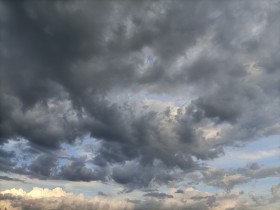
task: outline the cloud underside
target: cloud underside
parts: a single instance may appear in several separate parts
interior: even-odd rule
[[[38,2],[34,1],[16,2],[0,2],[1,37],[0,42],[1,67],[0,120],[1,145],[7,145],[11,139],[20,143],[24,141],[27,146],[23,150],[27,160],[23,165],[16,161],[16,152],[0,149],[0,170],[42,179],[64,179],[74,181],[111,180],[131,188],[139,188],[168,183],[181,178],[185,174],[199,169],[204,170],[199,161],[214,159],[222,155],[224,146],[233,145],[239,141],[248,141],[255,138],[278,134],[280,130],[279,115],[280,76],[279,63],[279,47],[280,42],[279,11],[280,6],[278,1],[218,1],[196,2],[192,1],[118,2],[113,1],[95,2],[88,1],[78,2],[74,1]],[[92,149],[91,155],[76,157],[60,155],[64,144],[74,145],[86,136],[95,139],[98,143],[98,147]],[[245,183],[254,176],[243,171],[231,174],[224,183]],[[219,185],[205,179],[211,179],[205,171],[202,181],[216,186],[230,189],[234,184]]]
[[[228,210],[232,209],[241,210],[260,209],[269,208],[273,210],[276,210],[279,203],[279,186],[277,184],[271,188],[275,189],[271,195],[267,197],[263,197],[252,194],[248,198],[241,194],[243,193],[219,194],[212,194],[199,191],[192,188],[188,188],[180,194],[176,193],[173,189],[169,195],[161,193],[151,193],[150,198],[146,193],[144,201],[127,199],[124,200],[108,198],[101,196],[92,197],[90,198],[86,197],[82,194],[77,195],[63,191],[61,188],[56,188],[52,190],[45,188],[33,188],[31,192],[26,192],[21,189],[13,189],[0,192],[0,207],[12,210],[23,210],[60,209],[79,209],[83,210],[87,209],[100,210],[106,209],[115,210],[123,209],[130,210],[155,209],[167,210],[171,208],[177,210],[190,209],[203,210],[215,210],[224,209]]]

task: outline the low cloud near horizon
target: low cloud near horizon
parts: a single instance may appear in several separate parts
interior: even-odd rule
[[[29,193],[21,189],[13,189],[0,192],[0,205],[2,209],[5,205],[10,210],[18,210],[23,209],[27,210],[56,209],[64,210],[68,209],[72,210],[77,209],[106,210],[117,210],[122,209],[129,210],[152,209],[159,209],[166,210],[171,208],[175,210],[188,209],[204,210],[233,209],[237,210],[252,209],[259,209],[268,208],[276,210],[280,203],[280,202],[274,199],[280,196],[279,186],[274,186],[273,189],[278,189],[273,191],[268,201],[253,194],[249,196],[250,198],[243,196],[241,192],[228,194],[218,194],[202,192],[194,189],[195,188],[188,188],[183,191],[184,193],[179,194],[173,189],[171,190],[169,195],[161,193],[152,193],[144,195],[146,197],[143,201],[126,199],[124,200],[108,198],[102,196],[98,196],[89,198],[81,194],[76,195],[72,193],[65,192],[60,188],[56,188],[51,190],[46,188],[33,188]],[[261,208],[259,206],[259,200],[262,200]]]

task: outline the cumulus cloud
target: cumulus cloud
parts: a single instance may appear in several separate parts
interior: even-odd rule
[[[143,201],[137,201],[107,198],[103,194],[93,197],[87,197],[82,194],[75,194],[66,192],[60,188],[49,189],[45,188],[33,188],[29,193],[21,189],[15,189],[5,190],[0,193],[0,208],[8,208],[13,210],[30,209],[38,209],[36,210],[45,209],[94,209],[99,210],[108,209],[113,210],[124,209],[128,210],[153,209],[186,209],[203,209],[207,210],[230,209],[252,209],[256,207],[254,203],[237,194],[230,194],[230,195],[206,193],[190,188],[185,189],[186,195],[176,194],[175,190],[170,192],[170,194],[158,193],[153,193],[145,194],[146,199]],[[274,202],[271,204],[275,204],[275,200]]]
[[[85,160],[81,158],[80,159],[72,160],[69,161],[66,165],[62,167],[60,172],[58,176],[64,179],[72,181],[84,181],[101,180],[105,180],[106,178],[106,169],[101,169],[93,170],[88,167],[85,166]]]
[[[82,194],[77,195],[63,191],[61,188],[56,188],[52,190],[48,189],[38,188],[34,188],[30,192],[26,192],[21,189],[14,189],[2,191],[0,195],[1,199],[0,204],[1,208],[7,207],[12,210],[14,209],[18,210],[25,209],[32,209],[36,210],[45,209],[59,209],[63,210],[70,209],[92,209],[99,210],[108,209],[112,210],[125,209],[132,209],[133,205],[128,202],[118,200],[106,199],[103,197],[96,197],[89,199]]]

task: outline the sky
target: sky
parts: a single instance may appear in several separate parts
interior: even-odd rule
[[[118,1],[9,1],[1,0],[0,5],[0,208],[10,210],[170,210],[278,210],[280,205],[280,35],[280,0],[270,0],[196,1],[192,0]]]

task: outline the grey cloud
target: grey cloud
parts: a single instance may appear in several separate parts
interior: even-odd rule
[[[240,168],[236,170],[236,171],[244,176],[246,176],[250,178],[251,179],[260,179],[268,177],[275,177],[279,176],[280,172],[280,167],[276,166],[274,167],[261,167],[257,169],[249,167],[250,168]]]
[[[218,122],[220,121],[225,122],[223,121],[233,122],[237,119],[240,114],[238,105],[230,95],[224,96],[218,93],[217,95],[213,96],[209,96],[206,98],[201,98],[196,101],[196,105],[199,109],[203,110],[205,117],[213,118],[217,120]]]
[[[271,192],[274,197],[280,197],[279,193],[278,193],[280,190],[280,184],[276,184],[278,185],[273,185],[271,188]]]
[[[95,2],[85,1],[79,4],[74,1],[66,2],[1,2],[2,13],[1,24],[1,46],[0,57],[1,67],[0,120],[1,144],[7,143],[8,139],[25,138],[34,148],[58,150],[63,142],[72,144],[75,140],[88,134],[102,142],[96,155],[90,163],[95,165],[95,169],[88,167],[83,159],[70,162],[59,171],[61,178],[77,181],[103,180],[111,173],[101,167],[112,167],[112,179],[125,185],[148,186],[152,179],[160,183],[172,181],[177,175],[172,174],[173,170],[191,171],[198,166],[193,157],[204,160],[216,158],[223,153],[223,145],[234,145],[234,139],[243,140],[280,133],[276,123],[279,118],[279,64],[278,60],[279,32],[278,22],[279,18],[278,3],[265,4],[261,1],[247,2],[240,1],[232,2],[211,1],[207,2],[179,1],[172,3],[168,1],[142,2]],[[112,95],[122,94],[125,89],[137,95],[141,93],[174,95],[187,98],[192,102],[185,104],[174,117],[156,109],[154,111],[149,104],[145,111],[140,111],[126,98],[124,102],[114,102]],[[221,128],[216,143],[206,143],[199,129],[209,125]],[[50,165],[44,169],[38,166],[43,159],[39,158],[30,165],[31,172],[51,177]],[[120,167],[127,161],[135,161],[137,165],[137,179],[129,170],[131,166]],[[154,57],[154,62],[143,69],[147,48]],[[242,178],[238,181],[221,185],[230,188],[238,183],[245,182],[247,178]],[[12,162],[3,164],[1,158],[1,169],[11,168]],[[271,172],[263,171],[251,176],[262,177]],[[157,172],[158,168],[166,170],[162,176]],[[162,162],[161,166],[153,164],[158,161]],[[148,173],[139,169],[150,169]]]
[[[253,201],[258,205],[264,205],[265,199],[263,196],[259,196],[254,194],[255,193],[251,193],[250,196]]]
[[[168,194],[162,193],[153,192],[149,193],[143,195],[146,197],[152,197],[160,199],[171,198],[173,198],[173,196]]]
[[[279,176],[280,172],[280,167],[268,167],[266,168],[260,169],[260,170],[256,172],[258,173],[249,173],[252,178],[260,179],[261,178]]]
[[[1,157],[6,158],[10,158],[15,157],[15,152],[13,151],[7,151],[1,148],[0,149],[0,157],[3,158]]]
[[[202,172],[203,177],[201,178],[201,182],[202,181],[208,185],[209,185],[224,189],[226,192],[230,192],[234,186],[240,184],[249,182],[251,179],[247,177],[237,173],[231,170],[232,171],[226,171],[222,169],[214,168],[209,168]]]
[[[13,178],[6,176],[0,176],[0,180],[12,181],[23,182],[25,182],[23,180],[15,178]]]
[[[249,165],[249,169],[253,170],[257,170],[261,168],[260,167],[258,163],[256,162],[253,163]]]
[[[38,156],[36,160],[35,159],[29,167],[29,170],[36,174],[36,175],[44,177],[51,177],[52,175],[52,170],[54,170],[56,165],[57,158],[55,156],[51,155],[48,155],[45,154]]]
[[[98,7],[105,9],[108,5],[103,4],[93,5],[97,11],[93,17],[94,21],[89,25],[85,24],[88,20],[84,17],[82,10],[72,11],[71,6],[76,7],[75,2],[70,2],[68,6],[62,3],[46,4],[40,4],[28,2],[21,3],[5,3],[4,5],[10,15],[4,28],[7,33],[6,42],[2,44],[8,48],[10,43],[16,40],[20,43],[10,49],[11,55],[8,57],[2,54],[3,66],[3,70],[1,74],[5,79],[4,87],[2,93],[3,105],[3,110],[7,110],[5,120],[6,122],[1,127],[5,136],[13,136],[17,135],[22,136],[33,142],[47,146],[57,146],[59,141],[72,140],[83,134],[79,125],[74,125],[66,119],[53,118],[53,119],[64,131],[61,133],[55,133],[51,130],[47,130],[41,135],[37,133],[37,130],[48,128],[49,119],[43,120],[39,123],[34,119],[26,119],[26,113],[24,112],[22,117],[15,115],[11,116],[11,112],[16,109],[28,109],[34,117],[39,117],[31,112],[34,105],[53,97],[64,97],[63,92],[69,93],[72,100],[87,90],[88,84],[96,84],[88,78],[95,78],[94,72],[92,76],[88,75],[86,66],[81,74],[76,71],[73,76],[70,70],[73,62],[82,58],[86,59],[84,56],[92,54],[91,51],[98,51],[99,40],[92,37],[102,37],[98,31],[102,29],[94,25],[101,25],[103,18],[99,19],[94,16],[98,16]],[[10,98],[6,98],[12,96],[19,101],[17,105],[14,100],[12,106],[7,103]],[[46,118],[43,112],[52,111],[47,108],[40,111],[41,118]],[[21,51],[20,55],[12,54],[13,50]],[[44,5],[51,11],[52,15],[47,14]],[[19,117],[23,118],[25,127],[20,124],[21,119]],[[81,14],[79,20],[72,17]],[[17,65],[13,64],[13,60],[18,60]],[[105,79],[109,77],[100,75]],[[92,28],[95,31],[87,31]],[[38,129],[30,129],[31,126]],[[21,71],[16,70],[21,67]],[[90,44],[91,39],[94,43]],[[77,76],[81,77],[77,80]]]
[[[180,189],[179,189],[175,192],[177,193],[184,194],[184,191]]]
[[[236,169],[226,170],[218,168],[206,168],[203,170],[201,172],[202,177],[195,178],[197,179],[195,180],[201,181],[208,185],[214,186],[225,190],[226,192],[230,192],[234,186],[240,184],[247,183],[256,179],[256,180],[271,177],[278,177],[279,175],[279,167],[267,167],[263,168],[258,165],[257,163],[254,163],[244,168],[240,168]]]
[[[0,170],[3,171],[8,172],[12,169],[10,168],[16,165],[16,164],[14,160],[12,159],[15,158],[15,152],[13,151],[7,151],[1,148],[0,149]]]
[[[98,168],[94,170],[93,170],[85,165],[85,160],[82,158],[74,160],[68,162],[67,165],[63,166],[62,167],[60,172],[58,175],[58,177],[68,180],[73,181],[86,181],[86,182],[94,180],[106,180],[106,174],[107,176],[106,168]]]
[[[148,187],[148,189],[158,185],[158,184],[162,184],[174,181],[175,180],[179,181],[178,180],[182,178],[182,171],[169,171],[167,166],[159,163],[158,165],[151,166],[144,166],[134,161],[126,164],[123,164],[115,166],[112,171],[112,179],[118,183],[122,184],[128,189],[142,188],[145,191]]]
[[[159,201],[154,199],[155,200],[149,200],[145,202],[143,202],[135,207],[135,210],[155,209],[166,210],[171,208],[175,209],[190,210],[207,210],[210,208],[206,205],[208,204],[200,203],[196,203],[188,205],[182,206],[183,205],[173,204],[172,206],[168,205],[164,205],[164,204],[160,199]]]
[[[108,195],[109,194],[99,191],[98,194],[99,196],[103,196],[107,197]]]

